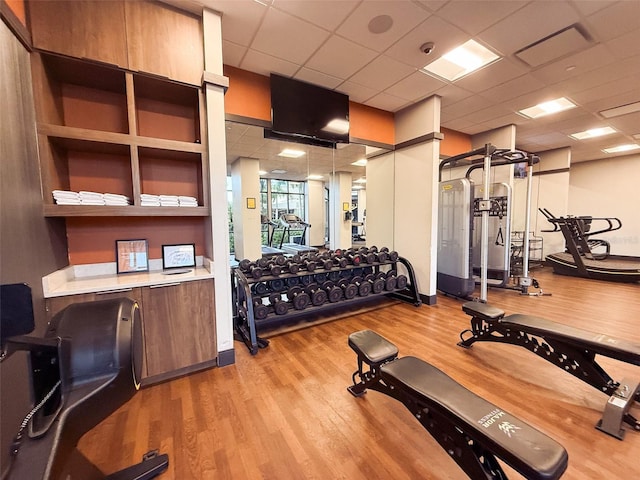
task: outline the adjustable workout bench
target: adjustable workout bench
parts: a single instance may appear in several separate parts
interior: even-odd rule
[[[630,342],[605,335],[583,330],[533,316],[519,314],[505,315],[504,311],[486,304],[475,302],[465,302],[462,307],[463,311],[471,316],[471,328],[461,332],[459,346],[468,348],[477,341],[488,341],[506,343],[522,346],[555,365],[610,396],[605,408],[603,416],[596,426],[600,430],[621,440],[624,435],[621,422],[626,422],[636,430],[640,430],[640,422],[628,412],[634,402],[640,402],[640,382],[624,379],[620,382],[614,381],[595,360],[596,354],[640,366],[640,344]],[[473,334],[465,339],[464,335]]]
[[[356,397],[362,396],[369,389],[376,390],[402,402],[471,479],[507,479],[496,457],[505,462],[528,479],[543,479],[548,480],[560,478],[567,466],[568,456],[564,448],[546,435],[471,392],[431,365],[415,357],[397,358],[398,350],[396,346],[370,329],[349,334],[348,344],[358,355],[358,369],[353,375],[353,385],[347,388]],[[368,364],[369,371],[363,371],[363,364]]]

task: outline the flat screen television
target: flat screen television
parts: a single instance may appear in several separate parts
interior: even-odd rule
[[[272,132],[284,136],[296,137],[300,139],[308,139],[317,143],[326,142],[330,144],[349,142],[349,97],[344,94],[307,83],[285,77],[272,73],[270,78],[271,96]]]

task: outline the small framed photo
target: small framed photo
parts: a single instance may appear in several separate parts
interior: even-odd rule
[[[117,274],[123,273],[144,272],[149,271],[148,254],[148,244],[146,239],[137,239],[133,240],[116,240],[116,258]]]
[[[248,197],[246,200],[247,204],[247,209],[256,209],[256,198],[252,197]]]
[[[180,269],[186,269],[195,268],[196,264],[195,244],[173,244],[169,245],[162,245],[162,253],[163,269],[165,270]]]
[[[345,212],[350,211],[350,204],[347,202],[343,202],[343,211]]]

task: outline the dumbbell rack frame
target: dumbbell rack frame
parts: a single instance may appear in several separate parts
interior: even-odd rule
[[[288,273],[277,276],[264,275],[258,279],[249,278],[238,268],[233,268],[231,273],[234,329],[236,333],[245,344],[252,355],[257,355],[261,345],[269,344],[258,337],[258,330],[262,328],[280,326],[318,312],[333,310],[338,311],[346,306],[369,301],[373,298],[383,296],[394,298],[410,303],[418,307],[422,303],[417,287],[416,278],[412,265],[404,257],[398,257],[397,261],[366,263],[358,265],[349,265],[344,268],[335,267],[329,270],[320,268],[312,272],[302,270],[294,274]],[[270,312],[267,318],[257,321],[255,319],[252,299],[258,297],[268,297],[273,291],[260,295],[251,293],[251,285],[277,279],[285,280],[292,277],[305,277],[346,271],[371,267],[374,275],[382,271],[381,267],[389,267],[389,270],[397,270],[397,263],[403,264],[407,272],[407,284],[405,288],[392,291],[385,290],[379,293],[371,293],[365,297],[357,296],[351,299],[344,299],[334,303],[329,302],[316,306],[310,305],[303,310],[290,309],[288,313],[280,315]],[[241,306],[246,310],[246,319],[240,315]],[[284,294],[287,290],[282,290],[279,294]]]

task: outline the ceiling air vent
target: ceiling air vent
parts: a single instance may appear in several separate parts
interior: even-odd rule
[[[515,55],[520,59],[532,67],[536,67],[550,62],[585,49],[590,46],[591,40],[579,25],[573,25],[551,35],[516,52]]]

